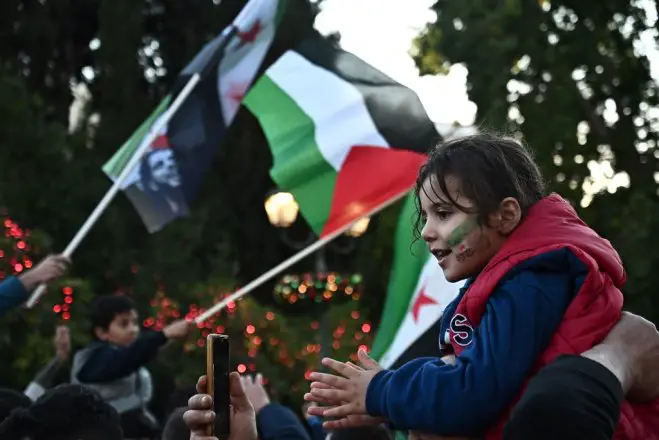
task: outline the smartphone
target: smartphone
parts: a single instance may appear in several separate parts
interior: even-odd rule
[[[230,431],[230,403],[229,380],[230,369],[229,340],[228,335],[216,334],[209,334],[207,337],[207,391],[213,400],[213,409],[216,415],[215,423],[208,426],[207,433],[210,436],[215,436],[222,439],[228,438]]]

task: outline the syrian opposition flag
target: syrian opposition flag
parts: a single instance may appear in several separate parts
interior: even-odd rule
[[[225,133],[237,113],[244,95],[252,83],[274,39],[278,25],[285,11],[287,0],[250,0],[231,25],[205,47],[180,74],[170,95],[166,96],[150,116],[104,166],[103,171],[115,181],[141,144],[148,141],[147,136],[195,72],[202,74],[201,80],[164,129],[159,132],[138,166],[121,185],[139,213],[149,232],[156,232],[174,219],[188,214],[190,204],[197,195]]]
[[[440,355],[439,342],[439,320],[445,307],[456,297],[463,282],[449,283],[445,278],[442,270],[423,242],[413,240],[413,220],[415,212],[414,194],[410,193],[403,205],[395,235],[393,263],[383,313],[373,345],[371,355],[385,368],[396,368],[408,361],[419,357]]]
[[[273,157],[271,176],[280,189],[293,194],[303,215],[313,230],[321,237],[334,232],[386,202],[404,193],[413,186],[419,167],[425,160],[427,152],[440,137],[415,93],[372,67],[357,57],[338,48],[320,37],[305,41],[294,50],[289,50],[276,61],[254,85],[245,98],[244,104],[258,119],[268,141]]]

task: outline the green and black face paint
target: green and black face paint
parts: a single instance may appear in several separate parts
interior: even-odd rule
[[[458,247],[458,251],[461,253],[467,251],[467,246],[464,242],[467,237],[478,225],[476,218],[472,216],[466,219],[452,231],[448,238],[447,243],[450,248]]]

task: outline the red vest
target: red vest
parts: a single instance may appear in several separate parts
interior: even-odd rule
[[[501,279],[516,265],[535,256],[555,250],[568,248],[589,268],[589,273],[578,293],[567,309],[563,319],[547,348],[536,362],[531,377],[561,354],[580,354],[601,342],[620,318],[623,304],[622,288],[626,277],[620,258],[608,241],[600,237],[581,220],[569,203],[554,193],[538,202],[470,286],[454,312],[465,316],[473,329],[477,327],[485,310],[488,299]],[[659,440],[659,398],[648,404],[636,404],[624,403],[614,440]],[[510,410],[521,396],[522,391],[487,435],[488,440],[501,440],[503,428],[510,415]],[[458,357],[464,348],[455,339],[456,334],[450,334],[450,342],[455,353]]]

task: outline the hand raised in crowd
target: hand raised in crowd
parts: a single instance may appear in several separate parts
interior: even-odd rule
[[[186,338],[189,334],[194,324],[193,322],[183,319],[172,322],[163,329],[163,333],[167,339],[182,339]]]
[[[63,363],[68,361],[70,355],[71,349],[71,345],[70,332],[68,326],[61,325],[56,328],[56,333],[54,339],[54,345],[57,358]]]
[[[70,264],[70,260],[66,257],[62,255],[50,255],[36,265],[35,267],[23,273],[19,278],[26,290],[30,291],[37,287],[38,285],[52,281],[60,277],[68,268]]]
[[[229,379],[229,386],[231,405],[231,416],[229,440],[258,440],[255,411],[242,386],[240,375],[236,372],[231,372]],[[210,437],[206,435],[206,427],[215,420],[215,414],[212,410],[213,406],[211,397],[206,394],[207,384],[206,376],[201,376],[197,384],[197,394],[190,398],[188,405],[188,410],[184,414],[183,418],[191,433],[190,440],[217,440],[217,437]]]
[[[261,409],[270,403],[269,395],[263,385],[263,379],[261,374],[258,374],[254,377],[250,375],[245,375],[241,377],[242,386],[245,393],[254,408],[256,414],[258,414]]]
[[[383,368],[363,350],[358,350],[358,356],[361,366],[356,365],[350,362],[343,363],[327,358],[322,360],[324,365],[340,373],[343,377],[318,372],[311,373],[312,382],[310,392],[304,395],[305,400],[327,405],[327,407],[315,406],[309,406],[307,410],[308,414],[325,417],[336,417],[338,419],[324,422],[323,427],[327,429],[335,429],[382,424],[386,419],[367,415],[365,407],[366,391],[371,379]]]

